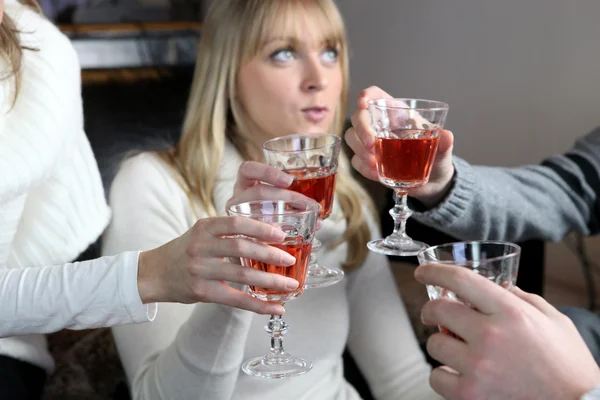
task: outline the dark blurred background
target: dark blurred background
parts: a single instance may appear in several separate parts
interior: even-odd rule
[[[378,84],[396,96],[436,98],[451,104],[447,127],[456,134],[456,153],[472,162],[506,166],[538,162],[549,154],[568,150],[574,139],[599,124],[595,99],[600,87],[596,70],[600,62],[600,27],[594,17],[600,14],[600,2],[589,0],[570,2],[555,0],[458,1],[430,0],[411,2],[396,0],[338,0],[338,4],[347,23],[351,58],[351,93],[349,101],[351,109],[359,89]],[[82,69],[85,127],[99,164],[107,192],[119,162],[129,150],[164,147],[175,142],[179,136],[196,56],[196,43],[202,32],[202,19],[211,0],[41,0],[44,11],[71,40],[79,56]],[[127,399],[127,392],[109,330],[97,330],[77,336],[55,336],[51,342],[59,364],[55,375],[50,381],[46,399]],[[594,240],[571,237],[559,244],[532,242],[525,244],[519,278],[522,289],[543,294],[552,304],[589,306],[596,295],[586,289],[600,270],[592,261],[600,259],[600,248]],[[392,259],[393,269],[419,338],[423,343],[429,333],[418,321],[419,308],[426,299],[425,289],[411,278],[415,259]],[[377,183],[363,181],[379,208],[384,234],[392,230],[392,221],[386,211],[393,206],[391,193]],[[435,244],[456,239],[409,220],[408,233],[416,239]],[[369,397],[358,371],[348,357],[346,374]],[[96,247],[85,257],[97,256]]]

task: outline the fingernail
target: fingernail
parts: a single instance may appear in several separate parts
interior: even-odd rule
[[[299,282],[293,279],[287,277],[285,287],[286,285],[286,289],[293,290],[297,288],[299,284]]]
[[[287,234],[282,230],[278,228],[274,228],[274,232],[275,238],[273,239],[280,242],[283,241],[287,236]]]
[[[421,311],[420,316],[421,322],[425,325],[427,325],[427,321],[425,316],[423,312],[424,311]]]
[[[291,255],[287,253],[283,256],[282,263],[285,265],[291,266],[295,264],[296,262],[296,258]]]
[[[285,308],[281,305],[277,304],[279,305],[274,305],[271,313],[275,315],[283,315],[285,312]]]
[[[417,281],[422,277],[422,269],[419,267],[417,267],[414,272],[414,276]]]
[[[280,186],[282,186],[286,187],[291,185],[294,179],[293,176],[289,175],[290,174],[285,174],[280,177],[279,182]]]
[[[284,307],[280,304],[274,303],[266,303],[268,304],[266,308],[261,311],[265,314],[278,315],[282,315],[286,312],[285,311]]]

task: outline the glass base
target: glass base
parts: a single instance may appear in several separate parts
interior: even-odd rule
[[[242,370],[248,375],[271,379],[278,379],[298,376],[309,372],[312,368],[312,363],[309,361],[299,357],[290,356],[286,354],[286,355],[274,357],[270,356],[266,356],[254,358],[247,361],[242,365]]]
[[[316,265],[318,266],[312,266],[308,268],[307,273],[306,281],[304,286],[306,289],[315,288],[321,288],[333,285],[341,281],[344,277],[344,272],[340,269],[326,268]]]
[[[367,246],[371,251],[376,252],[382,254],[393,256],[415,256],[421,251],[429,246],[423,242],[410,240],[410,242],[403,243],[392,246],[387,243],[386,239],[379,239],[368,242]]]

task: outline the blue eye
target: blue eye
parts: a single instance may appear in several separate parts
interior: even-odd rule
[[[274,52],[270,55],[270,58],[275,61],[280,62],[286,62],[292,60],[294,57],[294,53],[293,49],[288,48],[286,49],[281,49]]]
[[[325,62],[334,63],[338,60],[339,55],[339,51],[335,48],[328,48],[323,51],[322,55],[323,59]]]

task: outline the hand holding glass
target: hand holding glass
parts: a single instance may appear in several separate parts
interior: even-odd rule
[[[432,264],[448,264],[468,268],[501,286],[510,289],[516,284],[521,248],[516,244],[498,241],[473,241],[444,244],[430,247],[417,254],[419,265]],[[427,292],[430,299],[447,298],[462,302],[456,294],[442,287],[427,285]],[[445,328],[439,326],[440,332],[461,339]]]
[[[305,134],[279,137],[268,141],[263,144],[263,150],[267,164],[294,176],[294,180],[289,188],[317,201],[322,207],[319,216],[321,220],[327,219],[332,211],[341,141],[338,136],[326,134]],[[313,252],[311,256],[306,284],[307,288],[325,287],[336,283],[343,279],[344,274],[341,269],[323,267],[318,265],[315,253],[321,246],[321,242],[315,238],[313,242]]]
[[[320,207],[317,203],[295,201],[253,201],[230,206],[228,210],[229,215],[245,217],[268,223],[286,232],[286,238],[283,243],[271,244],[287,252],[296,258],[296,263],[289,267],[280,267],[248,259],[242,259],[242,265],[270,273],[275,273],[295,279],[299,282],[298,288],[291,292],[282,292],[253,286],[249,286],[250,294],[262,300],[284,303],[302,294],[307,273],[307,268]],[[308,372],[312,367],[312,363],[302,358],[289,355],[283,349],[283,337],[288,330],[288,326],[281,316],[271,315],[270,319],[265,328],[271,337],[271,347],[269,353],[262,357],[255,358],[247,361],[242,365],[242,369],[246,374],[268,378],[280,378],[296,376]]]
[[[375,151],[378,173],[380,182],[395,191],[395,205],[389,212],[394,220],[394,232],[384,239],[371,240],[368,244],[370,250],[387,255],[404,256],[413,256],[428,246],[424,243],[412,240],[405,232],[406,222],[412,213],[407,204],[407,194],[409,190],[423,185],[428,182],[431,169],[437,150],[440,132],[443,127],[448,109],[448,104],[435,101],[412,99],[377,99],[369,102],[369,111],[372,127],[375,133]]]

